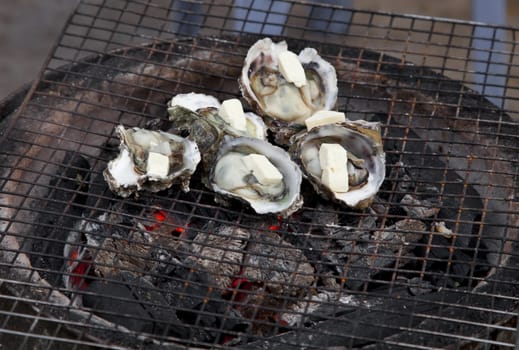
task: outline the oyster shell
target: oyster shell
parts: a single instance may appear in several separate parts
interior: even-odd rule
[[[180,183],[184,191],[188,191],[190,179],[201,159],[197,144],[190,140],[165,132],[148,130],[135,127],[127,129],[120,125],[115,129],[120,139],[120,153],[114,160],[110,161],[103,173],[104,178],[113,192],[123,197],[127,197],[133,193],[142,190],[157,192],[168,188],[176,183]],[[150,169],[151,154],[156,155],[165,162],[159,165],[165,169],[164,174]]]
[[[222,133],[234,136],[240,136],[253,137],[262,139],[266,139],[266,132],[267,128],[261,117],[251,112],[243,113],[246,120],[246,130],[239,130],[234,128],[219,116],[219,109],[221,105],[217,98],[209,95],[193,93],[179,94],[173,97],[168,103],[168,112],[170,116],[170,121],[178,127],[189,127],[193,128],[192,124],[194,118],[204,118],[218,130]],[[185,109],[197,113],[191,114],[186,112]]]
[[[204,94],[191,92],[192,93],[179,94],[175,95],[168,103],[168,107],[177,106],[181,106],[195,112],[200,109],[207,108],[220,108],[221,104],[217,98],[213,96]]]
[[[207,175],[214,161],[215,156],[220,144],[225,136],[239,137],[243,136],[256,138],[266,140],[266,127],[262,119],[254,113],[245,113],[246,121],[246,130],[237,130],[219,116],[219,109],[214,102],[217,101],[214,97],[200,94],[187,94],[186,96],[180,95],[175,96],[169,103],[168,112],[170,114],[168,131],[177,134],[185,136],[197,144],[202,156],[202,164],[204,171],[202,180],[206,185],[208,184]],[[211,103],[214,105],[206,107],[199,107],[202,105],[206,105]],[[197,108],[195,111],[186,107]]]
[[[290,136],[303,128],[305,120],[319,110],[331,110],[335,106],[338,92],[336,71],[332,65],[320,57],[314,48],[305,48],[299,53],[298,58],[302,65],[306,76],[306,84],[300,87],[286,80],[280,72],[278,58],[279,54],[288,50],[286,42],[273,43],[270,38],[265,38],[255,43],[248,51],[239,81],[243,96],[255,111],[264,117],[272,132],[275,132],[277,143],[286,144]]]
[[[368,207],[384,181],[385,175],[385,154],[383,149],[379,123],[368,122],[359,120],[357,121],[347,121],[343,123],[322,125],[296,135],[292,139],[293,143],[289,151],[295,160],[300,164],[304,174],[317,192],[325,198],[334,200],[353,208],[360,209]],[[334,192],[321,181],[322,171],[319,156],[319,149],[323,143],[339,144],[347,151],[349,188],[346,192]]]
[[[290,158],[289,154],[280,148],[262,140],[244,137],[233,138],[225,137],[220,146],[209,173],[209,187],[223,197],[215,199],[221,203],[226,204],[226,197],[238,199],[247,203],[259,214],[272,213],[277,213],[283,216],[288,216],[300,208],[303,202],[300,193],[300,188],[302,180],[302,174],[299,168]],[[243,163],[243,158],[252,154],[264,155],[282,176],[281,181],[272,184],[264,183]]]

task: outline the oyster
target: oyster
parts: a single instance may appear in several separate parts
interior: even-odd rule
[[[265,141],[257,139],[244,137],[233,138],[227,136],[221,143],[209,173],[209,187],[223,197],[216,200],[225,204],[225,197],[239,199],[249,204],[258,214],[277,213],[286,217],[302,207],[302,198],[300,194],[300,188],[302,180],[302,173],[298,166],[291,160],[289,155],[284,150]],[[260,169],[255,169],[249,165],[249,158],[254,163],[258,157],[265,161],[256,163]],[[264,170],[267,174],[259,174]]]
[[[115,129],[121,141],[119,155],[113,160],[109,162],[107,167],[104,171],[103,175],[111,190],[122,197],[127,197],[133,193],[142,190],[157,192],[168,188],[176,183],[180,183],[184,191],[188,191],[190,179],[200,161],[201,157],[196,143],[176,135],[160,131],[154,131],[138,128],[125,129],[121,124]]]
[[[240,136],[253,137],[262,139],[266,139],[266,126],[261,117],[251,112],[247,112],[243,114],[245,121],[245,130],[237,129],[220,117],[219,111],[222,105],[215,97],[208,95],[193,92],[185,94],[179,94],[173,97],[168,103],[168,112],[170,116],[170,120],[176,127],[193,128],[194,119],[200,118],[204,118],[215,128],[222,133],[229,134],[235,136]],[[185,110],[188,110],[196,114],[189,113]]]
[[[383,150],[379,123],[369,122],[358,120],[335,124],[329,124],[315,127],[308,131],[295,135],[292,139],[292,144],[289,151],[295,160],[301,165],[304,174],[317,192],[327,199],[331,199],[353,208],[360,209],[368,207],[384,181],[385,175],[385,154]],[[322,145],[322,144],[337,144],[343,147],[347,153],[347,165],[348,189],[344,192],[335,191],[323,183],[321,163],[319,151]]]
[[[336,72],[334,67],[320,57],[314,48],[304,48],[297,57],[303,68],[306,80],[304,84],[289,82],[281,72],[278,57],[283,53],[288,51],[286,42],[273,43],[269,37],[255,43],[248,51],[239,81],[243,96],[255,111],[266,118],[267,123],[276,136],[276,141],[285,145],[290,135],[303,128],[305,120],[316,112],[322,110],[331,110],[335,105],[338,93]]]
[[[219,114],[219,107],[215,103],[215,101],[219,103],[214,97],[200,94],[185,94],[175,96],[168,104],[168,113],[170,114],[169,123],[167,130],[172,133],[182,135],[197,143],[202,157],[202,165],[204,170],[202,181],[208,185],[207,175],[213,163],[217,150],[225,135],[236,137],[245,136],[257,138],[262,140],[266,139],[266,127],[262,119],[253,113],[244,113],[246,121],[246,130],[238,130],[224,120]]]
[[[217,98],[213,96],[204,94],[191,92],[192,93],[179,94],[175,95],[168,103],[168,107],[179,106],[183,107],[195,112],[200,109],[207,108],[220,108],[221,104]]]

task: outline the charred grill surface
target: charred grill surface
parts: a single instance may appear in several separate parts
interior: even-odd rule
[[[116,157],[118,142],[113,126],[168,128],[166,104],[172,95],[194,91],[214,95],[221,99],[241,96],[237,80],[248,47],[262,36],[244,35],[158,40],[140,47],[128,47],[97,54],[54,69],[40,77],[20,113],[2,120],[0,186],[2,198],[1,270],[6,282],[1,287],[16,300],[27,300],[38,316],[59,324],[52,337],[87,347],[99,345],[157,349],[228,347],[256,349],[316,347],[376,349],[378,345],[407,344],[435,347],[466,343],[470,337],[485,337],[485,325],[507,328],[518,305],[519,281],[516,250],[519,244],[512,200],[517,187],[517,124],[503,111],[461,82],[379,52],[344,45],[289,39],[289,45],[295,52],[310,45],[336,67],[339,83],[338,109],[346,111],[348,118],[381,122],[386,158],[386,180],[370,208],[353,211],[318,197],[309,182],[303,181],[304,206],[288,218],[257,214],[238,203],[221,208],[204,185],[201,171],[194,173],[188,193],[176,186],[154,194],[144,192],[123,200],[110,192],[102,175],[108,161]],[[3,313],[6,326],[15,313],[14,308]]]

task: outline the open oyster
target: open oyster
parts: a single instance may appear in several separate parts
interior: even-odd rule
[[[308,131],[295,135],[292,139],[293,143],[289,151],[301,166],[304,174],[318,193],[327,199],[331,199],[353,208],[361,209],[369,206],[384,180],[385,176],[385,154],[383,150],[379,123],[368,122],[360,120],[356,121],[348,121],[338,124],[329,124],[315,127]],[[324,144],[340,145],[346,150],[347,156],[347,182],[347,189],[343,191],[336,191],[324,182],[320,150]]]
[[[245,129],[237,129],[220,116],[220,104],[217,99],[211,96],[200,94],[191,93],[185,94],[177,95],[168,102],[169,123],[167,130],[172,133],[184,136],[193,141],[198,145],[202,158],[202,164],[204,171],[202,177],[202,181],[208,185],[207,175],[214,162],[214,158],[221,142],[226,135],[234,137],[251,137],[265,140],[267,129],[262,119],[254,113],[244,113],[245,121]]]
[[[191,93],[175,95],[168,103],[168,111],[171,121],[178,126],[188,126],[193,124],[193,119],[198,118],[204,118],[221,132],[235,136],[240,136],[253,137],[262,139],[266,139],[266,127],[261,117],[251,112],[242,113],[245,121],[243,129],[237,128],[221,117],[220,112],[222,105],[217,98],[209,95],[191,92]],[[186,109],[195,113],[197,114],[187,113]]]
[[[290,81],[284,69],[280,69],[280,56],[288,51],[286,42],[273,43],[269,37],[255,43],[248,51],[239,81],[243,96],[257,113],[265,117],[267,123],[276,136],[276,142],[286,144],[290,136],[303,128],[305,120],[319,110],[331,110],[335,105],[338,93],[336,72],[334,67],[320,57],[314,48],[304,48],[297,57],[302,67],[304,74],[303,81]]]
[[[200,109],[209,108],[220,108],[221,104],[217,98],[213,96],[204,94],[191,92],[191,93],[178,94],[172,97],[172,99],[167,103],[168,107],[179,106],[183,107],[195,112]]]
[[[138,128],[125,129],[121,124],[115,129],[121,141],[119,155],[109,163],[103,174],[111,190],[122,197],[127,197],[133,193],[143,189],[148,191],[157,192],[168,188],[175,183],[180,183],[184,191],[188,191],[190,178],[195,171],[201,157],[196,143],[176,135],[160,131],[154,131]]]
[[[303,202],[300,193],[300,188],[302,180],[302,173],[298,166],[291,160],[289,155],[284,150],[265,141],[257,139],[244,137],[233,138],[227,136],[221,143],[209,174],[209,184],[211,189],[222,196],[216,200],[225,204],[227,197],[238,199],[247,203],[259,214],[272,213],[277,213],[283,216],[288,216],[300,208]]]

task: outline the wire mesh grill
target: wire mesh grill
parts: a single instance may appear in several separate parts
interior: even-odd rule
[[[327,4],[298,1],[163,1],[83,0],[71,16],[53,52],[18,109],[1,120],[1,251],[0,342],[14,349],[175,348],[407,348],[506,349],[516,347],[519,277],[517,248],[518,124],[519,103],[517,29],[475,23],[353,10]],[[237,81],[247,50],[255,41],[266,36],[286,40],[293,51],[312,46],[336,68],[339,82],[338,108],[351,118],[381,122],[386,156],[386,181],[370,207],[364,210],[350,210],[322,199],[303,186],[304,208],[288,218],[256,214],[241,205],[220,206],[195,175],[188,193],[176,187],[162,192],[123,199],[111,194],[101,174],[109,160],[115,157],[118,140],[114,132],[115,125],[141,126],[157,118],[167,119],[166,102],[175,94],[193,91],[214,95],[221,100],[241,96]]]

